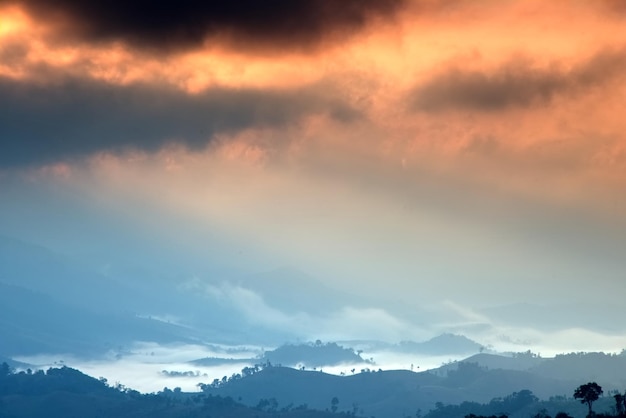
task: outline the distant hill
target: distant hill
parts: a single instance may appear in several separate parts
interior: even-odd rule
[[[0,283],[0,333],[2,337],[0,349],[5,356],[29,355],[43,353],[72,353],[76,355],[97,355],[121,344],[127,344],[137,340],[159,341],[163,342],[186,341],[191,342],[189,330],[178,326],[144,318],[140,318],[128,313],[107,313],[93,312],[83,307],[67,304],[45,294],[17,286]]]
[[[571,397],[576,387],[589,381],[596,381],[604,387],[605,393],[616,389],[622,392],[626,386],[624,371],[626,367],[626,354],[614,355],[599,353],[580,353],[561,355],[551,358],[544,358],[530,352],[503,355],[481,353],[475,354],[462,361],[449,363],[439,368],[425,372],[415,373],[404,370],[368,372],[345,376],[335,376],[319,372],[299,370],[282,367],[267,367],[260,370],[247,368],[246,372],[227,381],[204,386],[204,390],[208,393],[241,398],[244,403],[252,405],[264,398],[273,397],[281,404],[307,403],[316,408],[324,408],[333,397],[340,399],[340,409],[347,412],[356,404],[361,415],[382,417],[404,417],[415,414],[418,409],[424,412],[437,409],[437,405],[458,405],[464,402],[480,404],[525,391],[530,391],[541,400],[556,399],[549,407],[553,410],[577,411],[577,403],[560,404]],[[520,408],[520,417],[530,416],[532,407],[515,404],[521,399],[512,399],[508,407]],[[489,407],[498,408],[506,404],[496,403]],[[454,341],[459,339],[446,337],[442,341]],[[457,415],[462,413],[464,408],[454,410]]]
[[[430,418],[461,418],[470,413],[490,415],[509,412],[512,418],[526,418],[534,415],[544,408],[553,415],[558,411],[564,411],[573,416],[583,416],[585,407],[571,398],[576,386],[596,379],[607,395],[613,388],[607,382],[610,373],[595,378],[584,372],[599,364],[599,374],[613,368],[615,377],[623,373],[624,354],[582,353],[564,355],[545,359],[531,353],[522,353],[514,356],[479,354],[462,361],[449,364],[435,370],[417,373],[405,370],[371,371],[344,376],[330,375],[322,372],[275,366],[246,367],[241,373],[210,384],[201,384],[202,394],[189,394],[167,389],[158,394],[146,395],[120,387],[114,389],[73,369],[54,369],[46,373],[0,375],[0,416],[30,417],[35,416],[73,416],[194,417],[198,416],[249,417],[330,417],[325,411],[336,405],[338,413],[381,418],[404,418],[415,415],[419,411]],[[610,411],[612,397],[608,395],[597,402],[598,411]],[[51,405],[64,406],[45,414],[43,410]],[[99,416],[91,408],[97,408]]]
[[[212,366],[224,364],[248,363],[255,364],[268,364],[295,367],[316,368],[326,366],[361,364],[374,364],[371,360],[363,359],[360,355],[352,349],[341,346],[336,343],[322,343],[318,341],[314,343],[300,344],[284,344],[273,350],[265,351],[261,357],[241,359],[209,357],[195,360],[189,363],[204,366]]]
[[[442,356],[465,356],[482,352],[489,352],[489,349],[481,344],[462,335],[448,333],[444,333],[425,341],[402,341],[398,343],[392,343],[375,340],[352,340],[338,341],[339,344],[359,348],[366,352],[386,351],[406,354]]]
[[[225,344],[243,344],[253,341],[257,344],[274,345],[294,337],[295,333],[253,323],[235,306],[219,298],[211,303],[205,290],[207,286],[221,287],[221,282],[197,281],[181,278],[178,272],[159,273],[153,266],[137,267],[134,263],[121,260],[109,264],[106,255],[83,256],[62,254],[43,246],[0,235],[0,283],[15,286],[34,293],[50,297],[56,304],[75,311],[110,315],[173,318],[176,323],[184,324],[210,342]],[[324,286],[311,284],[312,288],[306,288],[306,292],[316,292],[314,298],[312,293],[305,293],[294,299],[295,289],[303,288],[295,271],[276,272],[286,284],[292,278],[290,286],[279,292],[280,286],[266,283],[261,276],[244,281],[245,289],[252,289],[273,304],[273,297],[286,303],[288,299],[292,301],[292,309],[310,302],[312,307],[318,302],[320,310],[326,307],[320,295],[325,290]],[[26,330],[21,341],[37,341],[53,347],[59,344],[53,341],[40,340],[29,335],[30,331]],[[152,333],[151,341],[162,343],[170,342],[169,337],[164,340],[155,339]],[[68,353],[80,354],[71,349],[71,344],[67,344]],[[127,329],[117,325],[109,331]],[[29,347],[28,354],[38,347]],[[20,332],[14,326],[14,334]]]
[[[375,358],[363,358],[360,351],[349,347],[349,341],[340,344],[333,342],[323,343],[319,340],[315,342],[297,344],[291,343],[284,344],[273,350],[265,351],[262,356],[256,358],[240,359],[211,357],[195,360],[192,364],[207,366],[245,362],[263,364],[270,363],[274,365],[293,367],[317,368],[325,366],[369,364],[373,366],[377,363]],[[453,354],[460,355],[479,351],[483,346],[461,335],[443,334],[430,340],[423,342],[417,342],[407,341],[396,344],[392,344],[380,342],[354,342],[363,346],[374,345],[378,349],[407,353],[427,355],[449,355]],[[505,359],[504,357],[497,356],[495,357]]]
[[[465,400],[477,402],[487,402],[496,397],[502,397],[517,391],[529,389],[542,398],[567,393],[573,393],[575,382],[562,381],[515,370],[489,370],[472,363],[468,364],[443,376],[428,372],[415,373],[405,370],[368,372],[345,376],[336,376],[319,372],[298,370],[282,367],[269,367],[243,377],[231,379],[226,383],[203,387],[207,393],[241,399],[246,405],[254,405],[262,399],[273,397],[281,404],[306,404],[318,409],[326,408],[333,397],[339,398],[339,411],[349,411],[354,405],[358,405],[358,413],[366,416],[389,417],[404,417],[415,414],[418,409],[425,411],[435,408],[435,403],[452,404]]]
[[[292,406],[278,408],[273,400],[269,399],[253,408],[245,406],[229,397],[209,396],[202,394],[186,394],[177,389],[173,390],[167,389],[157,394],[142,394],[122,386],[110,387],[102,380],[98,380],[85,375],[77,370],[69,368],[50,369],[46,372],[6,374],[0,366],[0,416],[16,418],[88,418],[105,417],[128,418],[176,418],[180,417],[193,418],[207,417],[236,418],[269,418],[279,416],[285,418],[329,418],[338,416],[328,412],[312,410],[305,406]]]
[[[498,369],[524,371],[537,376],[565,381],[580,382],[595,381],[602,382],[604,388],[622,390],[626,387],[626,351],[619,354],[609,354],[594,352],[561,354],[551,358],[544,358],[530,352],[507,355],[483,354],[477,354],[465,359],[462,363],[475,363],[481,367],[492,370]],[[445,375],[451,371],[457,369],[460,362],[454,362],[430,371],[440,375]]]
[[[465,401],[452,405],[439,405],[427,413],[423,418],[465,418],[472,415],[483,417],[498,417],[505,413],[508,418],[546,418],[555,417],[560,413],[564,413],[569,417],[582,418],[587,415],[587,406],[572,398],[556,397],[546,400],[538,400],[531,391],[519,391],[501,398],[495,398],[487,403],[481,403]],[[606,396],[593,403],[593,409],[598,413],[597,418],[617,417],[613,412],[615,405],[615,401],[612,396]]]
[[[341,346],[336,343],[322,343],[318,341],[317,343],[301,344],[288,344],[280,346],[274,350],[266,351],[261,359],[263,363],[268,362],[274,364],[294,367],[300,365],[310,367],[332,366],[342,364],[350,364],[369,363],[369,360],[365,360],[357,353],[352,349]]]
[[[44,247],[0,235],[0,282],[47,294],[62,302],[89,308],[93,310],[128,310],[132,307],[138,308],[143,303],[140,293],[117,281],[106,277],[67,257],[56,253]]]
[[[22,362],[14,360],[8,357],[1,355],[0,356],[0,364],[2,363],[6,363],[11,369],[15,369],[19,368],[22,369],[26,369],[33,366],[27,363]]]
[[[572,353],[559,355],[539,363],[530,369],[530,372],[542,376],[550,376],[554,378],[565,380],[588,381],[594,381],[601,382],[604,387],[612,389],[617,389],[621,391],[626,387],[626,351],[619,354],[608,354],[595,352],[585,353]]]
[[[401,342],[394,347],[399,351],[427,355],[465,355],[481,352],[485,347],[478,343],[464,336],[449,333],[445,333],[426,341],[422,342],[406,341]]]
[[[529,371],[549,359],[543,358],[529,352],[525,353],[516,353],[509,355],[481,353],[473,355],[463,360],[466,363],[475,363],[484,368],[493,370],[498,369],[524,371]],[[444,375],[451,370],[456,370],[458,366],[459,362],[455,362],[445,365],[432,371],[432,372]],[[556,376],[546,376],[549,377],[558,377]]]

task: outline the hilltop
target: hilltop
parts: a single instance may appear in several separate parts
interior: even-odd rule
[[[339,411],[354,411],[365,416],[400,417],[437,409],[447,405],[456,405],[466,402],[477,404],[489,403],[495,399],[504,399],[512,394],[529,392],[539,400],[559,399],[564,400],[571,399],[574,389],[582,383],[593,380],[601,381],[606,391],[621,390],[626,386],[626,380],[620,376],[626,356],[600,353],[573,354],[558,356],[554,358],[542,358],[531,353],[521,353],[514,356],[487,354],[477,354],[463,361],[450,363],[434,370],[416,373],[406,370],[368,371],[346,376],[338,376],[319,372],[272,366],[259,369],[249,369],[243,374],[202,386],[203,391],[208,394],[235,397],[247,405],[256,405],[261,399],[274,398],[282,405],[306,403],[312,407],[320,409],[327,408],[331,399],[335,397],[339,399]],[[591,373],[594,365],[598,366],[597,372]],[[613,372],[600,375],[612,367]]]
[[[216,416],[224,418],[266,418],[275,417],[278,412],[282,418],[328,418],[338,416],[325,411],[315,411],[304,405],[278,408],[272,401],[261,403],[253,408],[244,405],[230,397],[183,393],[178,389],[171,390],[166,388],[159,393],[143,394],[118,384],[110,387],[104,379],[95,379],[69,367],[53,368],[46,371],[11,373],[5,362],[0,368],[0,416],[16,418],[36,418],[45,416],[51,418],[88,418],[95,417],[140,418],[174,418],[183,416],[189,418]]]

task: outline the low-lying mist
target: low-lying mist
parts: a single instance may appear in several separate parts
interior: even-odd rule
[[[187,392],[200,391],[199,384],[210,384],[216,379],[221,381],[241,372],[244,368],[266,363],[263,354],[275,348],[252,345],[226,345],[174,344],[168,345],[151,342],[136,342],[129,347],[112,350],[102,357],[90,359],[61,354],[44,354],[14,358],[38,369],[66,366],[78,369],[91,376],[106,379],[109,385],[120,385],[146,393],[162,391],[166,387],[172,389],[178,387]],[[520,342],[503,339],[498,346],[488,345],[474,352],[447,354],[428,354],[412,352],[406,348],[411,342],[395,344],[359,341],[340,343],[340,346],[353,349],[364,361],[304,367],[304,362],[285,366],[343,376],[348,376],[363,372],[385,370],[409,370],[415,372],[422,372],[460,361],[480,352],[509,355],[515,352],[522,352]],[[532,348],[538,356],[549,357],[568,352],[567,345],[564,341],[560,347],[541,345]],[[618,341],[605,341],[595,341],[601,346]],[[562,333],[563,337],[576,337],[572,334]],[[615,352],[622,351],[616,348]]]

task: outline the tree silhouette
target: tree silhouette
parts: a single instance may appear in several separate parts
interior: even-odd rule
[[[614,395],[614,397],[616,404],[616,411],[618,415],[618,416],[622,416],[626,411],[625,410],[625,404],[626,398],[625,396],[618,393]]]
[[[337,397],[333,397],[331,401],[331,411],[335,414],[338,408],[339,401]]]
[[[0,366],[0,378],[8,376],[12,373],[10,366],[5,362],[3,362]]]
[[[580,402],[588,405],[589,411],[588,416],[592,416],[593,413],[592,408],[592,403],[599,399],[600,396],[603,392],[602,388],[595,382],[590,382],[580,386],[575,390],[574,395],[574,399],[580,399]]]

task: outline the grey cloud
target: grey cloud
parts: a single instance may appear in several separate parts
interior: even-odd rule
[[[626,49],[598,53],[586,62],[567,71],[552,67],[548,68],[536,68],[525,62],[510,62],[492,72],[474,71],[467,71],[457,68],[450,69],[417,86],[411,93],[410,105],[413,110],[433,112],[455,109],[486,111],[494,111],[511,107],[526,107],[549,103],[555,96],[577,94],[581,91],[600,85],[624,75],[623,69],[626,65]]]
[[[102,150],[113,151],[135,148],[151,151],[156,150],[169,143],[178,142],[192,149],[202,148],[218,133],[227,133],[254,127],[280,127],[292,124],[311,114],[325,114],[335,119],[344,121],[359,117],[357,111],[330,93],[326,93],[324,87],[314,86],[286,91],[245,89],[213,89],[194,95],[172,89],[139,84],[127,86],[119,86],[76,78],[65,78],[57,82],[44,84],[22,83],[0,78],[0,166],[13,166],[43,163],[88,155]]]
[[[250,47],[262,46],[271,48],[282,47],[295,48],[314,45],[329,34],[347,34],[357,31],[366,25],[371,15],[389,17],[404,4],[406,0],[264,0],[241,0],[229,2],[190,0],[179,0],[175,2],[108,0],[77,1],[73,0],[12,0],[24,5],[37,15],[48,20],[60,17],[62,22],[69,23],[65,30],[72,35],[89,41],[120,40],[143,47],[155,48],[159,51],[201,46],[207,37],[215,34],[226,35],[239,41],[239,46]]]

